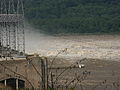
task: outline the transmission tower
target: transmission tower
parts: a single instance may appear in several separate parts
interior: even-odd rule
[[[22,0],[0,0],[0,54],[3,55],[7,56],[11,55],[20,54],[18,55],[22,54],[21,55],[25,53],[25,45],[24,30],[24,11],[23,4]]]

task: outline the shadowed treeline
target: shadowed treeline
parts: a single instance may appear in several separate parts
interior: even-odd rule
[[[37,28],[42,29],[42,31],[48,33],[52,34],[67,33],[113,33],[120,32],[120,1],[118,0],[25,0],[25,16],[27,20]]]

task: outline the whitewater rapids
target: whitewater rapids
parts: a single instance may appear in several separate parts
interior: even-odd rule
[[[118,35],[77,35],[69,36],[71,35],[61,36],[53,36],[45,35],[40,33],[39,30],[34,32],[33,31],[33,30],[28,29],[30,30],[26,30],[26,36],[25,34],[26,42],[26,53],[32,54],[36,53],[41,55],[42,56],[54,56],[61,52],[58,56],[60,57],[73,58],[91,58],[115,60],[120,60],[120,36]],[[63,50],[66,49],[65,53],[60,51]]]

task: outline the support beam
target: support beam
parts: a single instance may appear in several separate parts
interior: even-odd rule
[[[18,84],[18,79],[16,79],[16,89],[20,88],[18,86],[19,82]]]
[[[5,86],[7,86],[7,80],[4,81]]]

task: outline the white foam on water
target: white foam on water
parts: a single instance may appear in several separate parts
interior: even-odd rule
[[[59,54],[58,56],[60,57],[73,58],[92,58],[105,59],[109,59],[120,60],[120,36],[118,35],[85,35],[67,36],[51,36],[43,34],[40,33],[38,29],[38,31],[33,30],[30,28],[28,29],[27,27],[26,32],[26,52],[29,53],[37,53],[44,56],[54,56],[58,54],[58,52],[59,52],[64,49],[67,48],[67,51]]]

